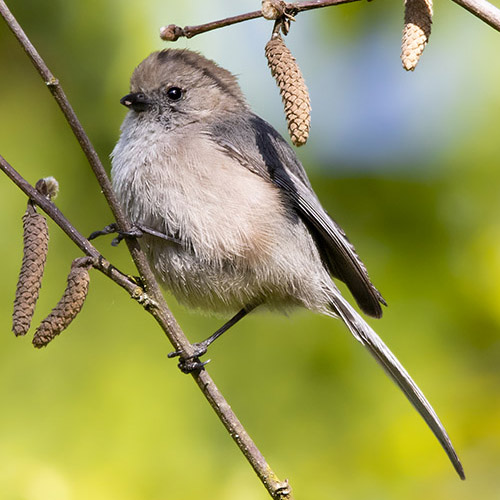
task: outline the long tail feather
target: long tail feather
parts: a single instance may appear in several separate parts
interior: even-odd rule
[[[460,478],[465,479],[464,470],[455,450],[445,429],[434,410],[422,392],[396,357],[373,330],[342,296],[338,290],[332,290],[334,297],[331,304],[334,311],[345,323],[355,338],[368,349],[370,353],[382,367],[392,380],[396,383],[423,418],[438,440],[447,454]]]

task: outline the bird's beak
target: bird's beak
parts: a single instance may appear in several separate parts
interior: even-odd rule
[[[120,103],[128,108],[130,108],[137,112],[142,112],[146,110],[151,106],[151,102],[145,94],[141,92],[137,92],[135,93],[131,93],[126,95],[120,99]]]

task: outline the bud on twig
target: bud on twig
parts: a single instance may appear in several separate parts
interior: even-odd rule
[[[41,323],[35,333],[33,340],[33,345],[38,348],[46,346],[52,339],[63,331],[75,318],[82,308],[88,292],[88,288],[90,279],[89,274],[89,270],[92,266],[93,260],[90,256],[74,259],[67,280],[67,286],[61,299],[51,312]]]
[[[32,202],[28,202],[28,206],[23,218],[23,237],[24,243],[23,258],[17,286],[14,304],[13,319],[13,324],[12,329],[16,336],[25,335],[29,329],[34,312],[36,303],[38,298],[48,250],[48,242],[49,238],[47,222],[43,216],[36,212]]]
[[[282,0],[262,0],[262,8],[261,6],[262,16],[266,19],[271,20],[275,20],[284,15],[285,11],[286,3]]]
[[[57,197],[59,190],[59,186],[58,182],[54,177],[50,176],[51,177],[46,177],[38,180],[35,186],[38,192],[46,197],[50,200],[54,199]]]
[[[431,34],[431,29],[433,10],[432,0],[405,0],[405,11],[401,58],[403,66],[407,71],[413,71],[415,68]]]
[[[311,109],[308,91],[303,78],[301,72],[295,59],[278,33],[274,33],[271,39],[266,45],[265,52],[271,72],[278,85],[284,106],[290,136],[294,145],[300,146],[306,143],[309,134],[310,122],[310,113]]]
[[[160,27],[160,38],[166,41],[176,41],[179,37],[184,36],[183,29],[176,25],[170,24],[171,25]]]

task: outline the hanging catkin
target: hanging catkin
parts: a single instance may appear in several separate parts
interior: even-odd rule
[[[300,70],[295,59],[285,44],[282,38],[279,34],[275,33],[266,45],[265,52],[272,75],[275,79],[279,88],[284,106],[290,136],[294,145],[300,146],[306,143],[309,134],[310,122],[310,113],[311,109],[308,91]]]
[[[46,346],[53,338],[62,332],[75,318],[82,308],[88,292],[88,288],[90,279],[89,274],[89,270],[92,265],[92,259],[88,257],[74,259],[70,272],[67,278],[67,286],[61,299],[51,312],[41,323],[35,333],[33,340],[33,345],[38,348]]]
[[[14,303],[13,320],[12,329],[16,336],[25,335],[29,329],[34,312],[36,303],[38,298],[48,250],[48,228],[46,220],[41,214],[37,213],[32,203],[29,201],[27,209],[23,217],[23,238],[24,242],[23,257],[16,292]]]
[[[402,41],[401,58],[403,66],[407,71],[413,71],[415,68],[431,34],[431,29],[433,10],[432,0],[405,0],[405,8],[404,25]]]

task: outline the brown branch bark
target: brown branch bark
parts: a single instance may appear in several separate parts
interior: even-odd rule
[[[230,17],[200,25],[180,27],[173,24],[161,28],[160,33],[160,37],[167,41],[175,41],[181,37],[191,38],[199,34],[234,24],[258,18],[263,16],[262,11],[258,10],[244,14]],[[285,8],[285,13],[293,16],[300,12],[313,9],[343,4],[347,3],[351,3],[359,0],[311,0],[311,1],[292,3],[286,3]]]
[[[92,144],[70,104],[58,80],[51,72],[3,0],[0,0],[0,15],[4,18],[12,32],[24,49],[33,64],[55,98],[87,158],[119,226],[123,230],[129,230],[131,225],[124,215],[112,189],[108,176]],[[283,500],[293,500],[291,491],[287,481],[280,481],[254,443],[205,369],[202,369],[191,374],[207,400],[260,479],[272,498]],[[141,248],[136,240],[126,239],[132,257],[145,284],[148,295],[153,301],[147,310],[156,320],[176,350],[182,351],[181,358],[193,357],[193,348],[184,334],[167,305]],[[79,234],[74,229],[52,203],[51,207],[37,195],[36,190],[31,186],[2,158],[0,162],[2,170],[29,196],[40,203],[41,208],[51,217],[51,213],[56,215],[55,222],[67,231],[68,236],[88,255],[94,256],[95,248]]]
[[[80,249],[86,255],[94,258],[96,263],[94,267],[110,278],[117,284],[129,292],[133,298],[138,298],[142,293],[142,289],[129,279],[122,273],[108,262],[99,252],[70,222],[62,213],[54,203],[41,194],[28,182],[0,155],[0,168],[11,180],[15,184],[47,214],[67,235]]]
[[[452,0],[457,4],[464,8],[477,17],[496,30],[500,32],[500,9],[490,3],[486,0]]]
[[[242,451],[273,498],[283,500],[293,500],[287,481],[280,481],[269,466],[262,455],[245,430],[206,371],[206,369],[192,376],[230,434]],[[95,259],[94,267],[103,273],[124,289],[150,312],[157,307],[152,307],[149,297],[144,295],[143,290],[108,262],[88,240],[82,235],[77,230],[60,211],[55,204],[42,195],[28,182],[0,155],[0,169],[61,228],[76,245],[87,255]],[[162,327],[160,318],[155,317]]]
[[[166,41],[175,41],[181,37],[191,38],[199,34],[234,24],[263,17],[262,11],[258,10],[199,25],[180,27],[176,25],[172,24],[162,27],[160,31],[160,37]],[[500,10],[486,0],[452,0],[456,3],[461,6],[496,30],[500,32]],[[293,16],[301,12],[314,9],[354,2],[359,0],[312,0],[308,1],[291,3],[286,3],[284,8],[286,14]]]

